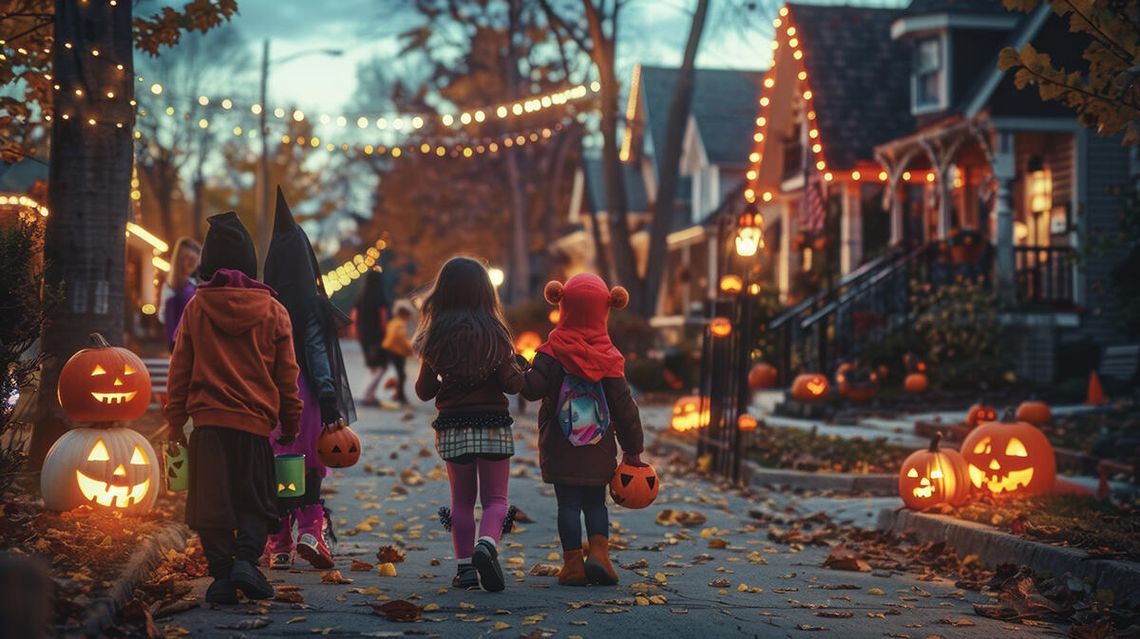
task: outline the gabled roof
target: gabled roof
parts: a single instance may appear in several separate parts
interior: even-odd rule
[[[874,145],[909,132],[914,126],[909,103],[910,53],[906,44],[891,40],[889,25],[903,13],[897,10],[874,8],[788,4],[801,41],[821,137],[829,167],[837,169],[849,169],[859,160],[872,160]]]
[[[695,73],[691,113],[696,122],[710,162],[714,164],[746,164],[752,145],[751,141],[763,74],[755,71],[727,69],[698,69]],[[663,152],[667,130],[668,115],[679,69],[654,66],[642,66],[640,80],[644,100],[645,126],[654,151],[654,159]]]
[[[608,207],[606,203],[605,184],[602,159],[598,157],[585,157],[582,161],[587,199],[587,204],[592,212],[596,213],[608,211]],[[648,199],[644,182],[639,164],[621,163],[623,173],[628,212],[645,212],[648,207]]]
[[[991,14],[1000,15],[1008,15],[1008,11],[1000,0],[913,0],[907,8],[902,11],[902,15],[907,17],[911,16],[949,13],[960,14],[983,15]]]

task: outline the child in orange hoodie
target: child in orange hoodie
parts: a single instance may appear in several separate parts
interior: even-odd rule
[[[186,521],[200,536],[213,581],[206,593],[207,603],[237,603],[239,591],[250,599],[269,599],[275,591],[257,567],[270,531],[277,527],[274,457],[268,437],[279,419],[282,425],[282,442],[292,441],[298,432],[302,407],[297,384],[299,369],[295,359],[289,315],[268,286],[256,281],[256,255],[251,237],[233,212],[210,217],[199,270],[203,283],[187,305],[176,336],[168,380],[169,401],[163,409],[177,439],[184,440],[183,428],[189,417],[195,420],[189,443],[189,486]]]

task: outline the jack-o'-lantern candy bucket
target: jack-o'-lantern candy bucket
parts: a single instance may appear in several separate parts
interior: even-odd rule
[[[305,494],[305,454],[291,454],[279,454],[275,456],[276,486],[277,497],[298,497]]]
[[[181,492],[188,490],[189,482],[188,449],[179,442],[170,442],[163,450],[164,465],[167,491],[172,492]]]

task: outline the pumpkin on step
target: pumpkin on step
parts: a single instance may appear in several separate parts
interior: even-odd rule
[[[804,402],[811,402],[820,401],[826,398],[830,389],[830,385],[826,376],[819,374],[801,374],[796,377],[792,384],[791,393],[793,399]]]
[[[1018,407],[1016,414],[1016,419],[1040,427],[1050,422],[1052,418],[1051,411],[1048,405],[1042,401],[1032,399],[1021,403]]]
[[[966,427],[973,428],[983,423],[997,420],[996,409],[979,401],[979,402],[971,406],[968,410],[965,421]]]
[[[753,366],[748,375],[748,381],[749,387],[753,390],[772,388],[776,386],[778,382],[778,370],[770,364],[762,362]]]
[[[1045,494],[1051,492],[1055,479],[1056,463],[1053,449],[1046,436],[1033,424],[1015,420],[1011,410],[1001,420],[981,424],[972,430],[962,443],[960,450],[965,461],[969,480],[975,490],[996,495],[1015,495],[1020,496]]]
[[[929,383],[926,373],[909,373],[904,380],[904,389],[910,393],[923,393],[928,389]]]
[[[345,468],[355,465],[359,459],[361,452],[361,448],[358,436],[347,426],[343,424],[324,428],[317,441],[317,451],[321,462],[330,468]]]
[[[912,453],[902,464],[899,476],[899,494],[908,508],[919,510],[924,510],[941,504],[960,505],[969,498],[969,485],[965,461],[957,451],[940,448],[941,431],[933,436],[929,448]]]
[[[633,509],[641,509],[650,505],[655,499],[659,491],[660,483],[656,472],[652,465],[634,466],[622,462],[617,468],[610,484],[610,494],[616,504]]]

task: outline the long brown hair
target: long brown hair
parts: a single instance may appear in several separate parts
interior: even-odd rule
[[[423,303],[421,321],[413,339],[413,348],[434,370],[471,381],[479,381],[487,376],[513,353],[513,342],[498,295],[483,264],[477,260],[469,257],[453,257],[444,264]]]
[[[172,288],[183,285],[189,278],[191,273],[182,268],[181,252],[185,250],[193,251],[200,256],[202,252],[202,248],[201,244],[192,238],[183,236],[177,240],[171,253],[171,260],[170,264],[171,268],[166,281],[168,286]]]

